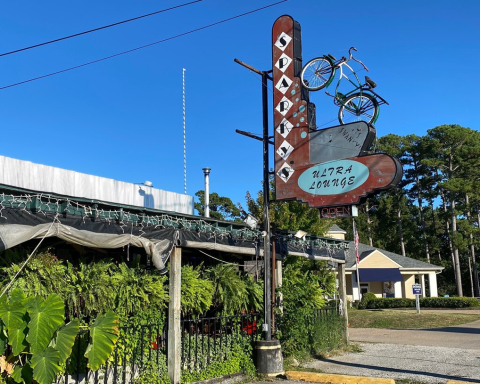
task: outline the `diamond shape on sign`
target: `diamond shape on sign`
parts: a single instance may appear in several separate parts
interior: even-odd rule
[[[284,118],[277,128],[276,127],[276,131],[283,137],[286,138],[290,132],[293,127],[293,123],[292,125],[288,120]]]
[[[282,32],[276,41],[274,45],[281,50],[284,51],[292,39],[290,36],[289,36],[284,32]]]
[[[276,153],[284,159],[282,160],[287,160],[287,159],[294,149],[294,147],[289,144],[285,139],[284,141],[278,148],[276,152],[278,152]]]
[[[284,96],[276,107],[276,110],[282,114],[282,116],[285,116],[286,114],[290,109],[293,105],[293,102],[288,99]]]
[[[292,83],[292,79],[291,81],[286,75],[283,75],[276,85],[276,88],[281,92],[284,94],[289,88]]]
[[[291,167],[286,163],[284,163],[277,173],[278,176],[286,183],[292,175],[294,172],[293,168]]]
[[[283,72],[285,72],[285,71],[293,60],[288,56],[284,53],[282,53],[282,54],[278,60],[275,65],[277,68]]]

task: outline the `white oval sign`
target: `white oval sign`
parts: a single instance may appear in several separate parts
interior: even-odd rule
[[[298,179],[298,184],[301,189],[308,193],[316,195],[335,195],[351,191],[362,185],[369,178],[369,169],[364,164],[351,160],[336,160],[315,165],[303,172]]]

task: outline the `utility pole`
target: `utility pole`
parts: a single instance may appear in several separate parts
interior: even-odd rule
[[[270,245],[271,241],[269,208],[270,198],[269,194],[270,190],[269,185],[269,144],[271,137],[269,137],[268,126],[268,79],[272,78],[268,75],[273,71],[260,71],[235,58],[235,62],[260,75],[262,79],[262,98],[263,120],[263,135],[262,139],[263,145],[263,198],[264,202],[263,206],[264,240],[264,329],[264,338],[267,342],[271,340],[272,331],[271,327],[272,323],[271,290],[271,260]],[[237,130],[238,133],[244,133]],[[251,137],[253,135],[246,135]]]
[[[269,185],[269,146],[271,138],[268,131],[268,80],[273,78],[269,75],[273,71],[261,71],[246,64],[235,58],[235,62],[260,75],[262,79],[262,98],[263,120],[263,135],[262,139],[263,145],[263,198],[264,202],[263,211],[264,231],[263,235],[264,247],[264,323],[263,327],[264,341],[258,341],[256,346],[257,352],[257,368],[258,372],[270,376],[275,376],[283,373],[283,361],[280,343],[278,340],[272,340],[272,295],[271,254],[270,250],[271,244],[270,222],[269,209],[270,198],[269,194],[270,190]],[[250,134],[246,135],[258,139]]]

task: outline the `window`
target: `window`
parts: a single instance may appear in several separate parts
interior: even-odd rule
[[[363,295],[371,290],[369,288],[369,283],[360,283],[360,291],[361,295]]]

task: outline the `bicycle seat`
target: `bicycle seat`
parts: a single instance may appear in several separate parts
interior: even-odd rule
[[[335,61],[336,61],[336,59],[333,55],[329,54],[326,56],[329,56],[331,58]]]
[[[377,85],[374,81],[367,76],[365,76],[365,80],[366,82],[372,89],[376,87]]]

